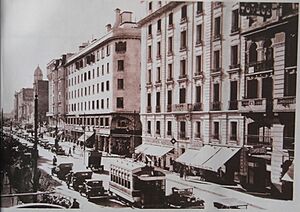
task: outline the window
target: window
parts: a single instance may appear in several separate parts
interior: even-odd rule
[[[219,122],[214,122],[214,130],[213,139],[215,139],[219,140]]]
[[[220,17],[216,17],[214,23],[214,38],[217,39],[221,37],[221,19]]]
[[[168,55],[172,54],[173,50],[173,37],[168,37]]]
[[[151,46],[148,46],[148,61],[151,61],[152,57],[152,50]]]
[[[180,88],[179,97],[179,102],[180,104],[185,103],[186,103],[186,89],[184,88]]]
[[[201,122],[197,121],[196,123],[195,136],[196,138],[200,138],[201,132]]]
[[[231,32],[234,33],[232,32],[237,32],[239,29],[239,14],[238,9],[234,10],[232,12],[232,23]]]
[[[150,107],[151,107],[151,93],[148,93],[147,96],[147,106]]]
[[[296,72],[287,72],[286,70],[284,77],[284,96],[296,96],[296,85],[297,81]]]
[[[167,124],[167,135],[170,135],[168,136],[172,135],[172,121],[168,121]]]
[[[219,85],[220,84],[216,83],[213,85],[214,91],[213,89],[214,93],[212,94],[214,94],[213,98],[214,102],[219,102]]]
[[[156,134],[160,135],[160,121],[156,121]]]
[[[171,80],[172,80],[173,76],[173,72],[172,68],[173,70],[172,64],[168,64],[168,78],[166,79]]]
[[[203,2],[197,2],[196,10],[197,9],[196,11],[198,15],[199,14],[203,12]]]
[[[157,22],[157,33],[160,33],[161,31],[161,20],[160,18]]]
[[[186,20],[187,16],[187,6],[185,5],[181,7],[181,18],[182,22],[184,20]]]
[[[216,51],[214,51],[214,67],[216,71],[220,69],[220,51],[218,50]]]
[[[108,45],[106,47],[106,51],[108,57],[110,54],[110,46]]]
[[[104,75],[104,65],[102,65],[102,75]]]
[[[186,138],[186,125],[185,121],[180,121],[180,138]]]
[[[151,0],[148,4],[148,10],[151,11],[152,9],[152,4]]]
[[[161,57],[161,42],[157,42],[157,58],[160,59]]]
[[[181,50],[185,50],[186,48],[186,44],[187,40],[185,39],[187,39],[186,35],[186,31],[182,31],[181,34],[180,49]]]
[[[258,81],[255,79],[251,80],[247,80],[247,98],[250,99],[257,98],[258,92]]]
[[[99,93],[99,83],[97,83],[97,93]]]
[[[254,63],[258,62],[257,61],[257,47],[256,43],[252,42],[254,43],[251,43],[249,50],[249,64]]]
[[[196,26],[196,44],[201,44],[202,40],[202,25],[200,24]]]
[[[97,67],[97,77],[101,76],[100,75],[99,67]]]
[[[151,69],[149,69],[148,72],[148,83],[151,83],[152,82],[151,77]]]
[[[297,66],[297,48],[298,44],[297,33],[288,33],[287,35],[286,33],[285,50],[285,67],[290,67]]]
[[[118,41],[120,42],[116,42],[115,45],[115,49],[116,53],[125,53],[126,51],[126,42]]]
[[[124,80],[122,79],[118,79],[117,84],[117,89],[120,90],[124,89]]]
[[[180,63],[180,73],[181,71],[180,76],[182,77],[186,77],[186,60],[181,60]]]
[[[93,68],[92,73],[92,77],[94,80],[95,76],[95,70]]]
[[[196,75],[199,75],[202,71],[202,65],[201,67],[202,59],[200,55],[198,56],[196,56]]]
[[[117,108],[123,108],[124,106],[123,97],[117,97]]]
[[[104,99],[101,99],[101,109],[104,109]]]
[[[106,81],[106,90],[109,91],[109,81]]]
[[[104,82],[102,82],[101,85],[101,91],[104,92]]]
[[[147,121],[147,133],[150,134],[151,134],[151,121]]]
[[[156,92],[156,107],[160,107],[160,92]]]
[[[109,107],[109,97],[108,99],[107,97],[106,102],[107,110]]]
[[[151,36],[152,34],[152,25],[150,25],[152,24],[148,25],[148,36]]]
[[[88,80],[92,79],[91,78],[91,71],[88,71]]]
[[[104,126],[104,119],[102,118],[100,118],[100,126]]]
[[[85,71],[84,76],[84,81],[87,81],[87,73]]]
[[[236,45],[234,46],[232,46],[231,49],[231,66],[235,68],[237,66],[238,62],[238,46]]]
[[[169,27],[173,25],[173,13],[170,13],[168,19],[168,23]]]
[[[160,67],[157,67],[157,82],[160,83],[161,81],[161,74]]]
[[[107,63],[107,73],[109,73],[109,63]]]
[[[95,108],[95,104],[93,100],[92,102],[92,108],[94,111]]]
[[[231,129],[230,140],[235,141],[237,140],[237,122],[231,122]]]
[[[96,108],[99,109],[99,100],[96,100]]]
[[[172,90],[168,90],[167,95],[167,112],[171,112],[172,110]]]
[[[124,71],[124,60],[118,60],[117,64],[118,62],[118,71]]]
[[[229,109],[232,110],[236,110],[238,105],[237,98],[237,81],[231,81],[230,84],[230,98]]]
[[[201,103],[201,86],[196,86],[196,94],[195,98],[196,96],[195,101],[197,103]]]
[[[91,92],[89,91],[91,90],[89,85],[88,87],[88,94],[89,96]]]

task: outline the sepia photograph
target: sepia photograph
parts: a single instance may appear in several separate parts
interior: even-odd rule
[[[300,116],[296,111],[300,91],[297,70],[299,66],[299,1],[207,1],[109,0],[1,0],[0,36],[1,40],[1,93],[1,154],[1,211],[36,210],[70,211],[74,209],[85,211],[149,209],[155,211],[197,210],[202,211],[216,211],[220,209],[255,211],[294,211],[299,207],[300,175],[299,170],[296,140],[300,135],[298,131]]]

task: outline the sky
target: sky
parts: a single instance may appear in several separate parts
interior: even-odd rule
[[[43,72],[44,79],[47,79],[46,67],[47,63],[54,59],[59,58],[62,54],[70,52],[74,53],[78,51],[78,47],[82,42],[90,41],[94,38],[102,37],[105,33],[105,25],[109,23],[113,25],[115,18],[115,14],[114,10],[117,8],[133,12],[133,20],[138,21],[144,16],[144,7],[140,0],[25,0],[1,0],[1,106],[5,112],[11,112],[13,108],[14,93],[24,87],[32,87],[34,70],[39,65]]]

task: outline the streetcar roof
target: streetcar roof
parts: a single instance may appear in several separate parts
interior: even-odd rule
[[[113,163],[110,165],[113,166],[124,169],[130,171],[134,171],[132,170],[138,169],[145,166],[147,164],[140,162],[135,162],[132,160],[127,158],[125,159],[118,159]]]

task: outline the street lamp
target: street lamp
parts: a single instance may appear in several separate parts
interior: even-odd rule
[[[83,151],[84,163],[85,165],[85,131],[86,127],[85,122],[86,121],[85,118],[85,113],[84,116],[84,125],[82,126],[83,132],[84,133],[83,136],[84,136],[83,143]]]

